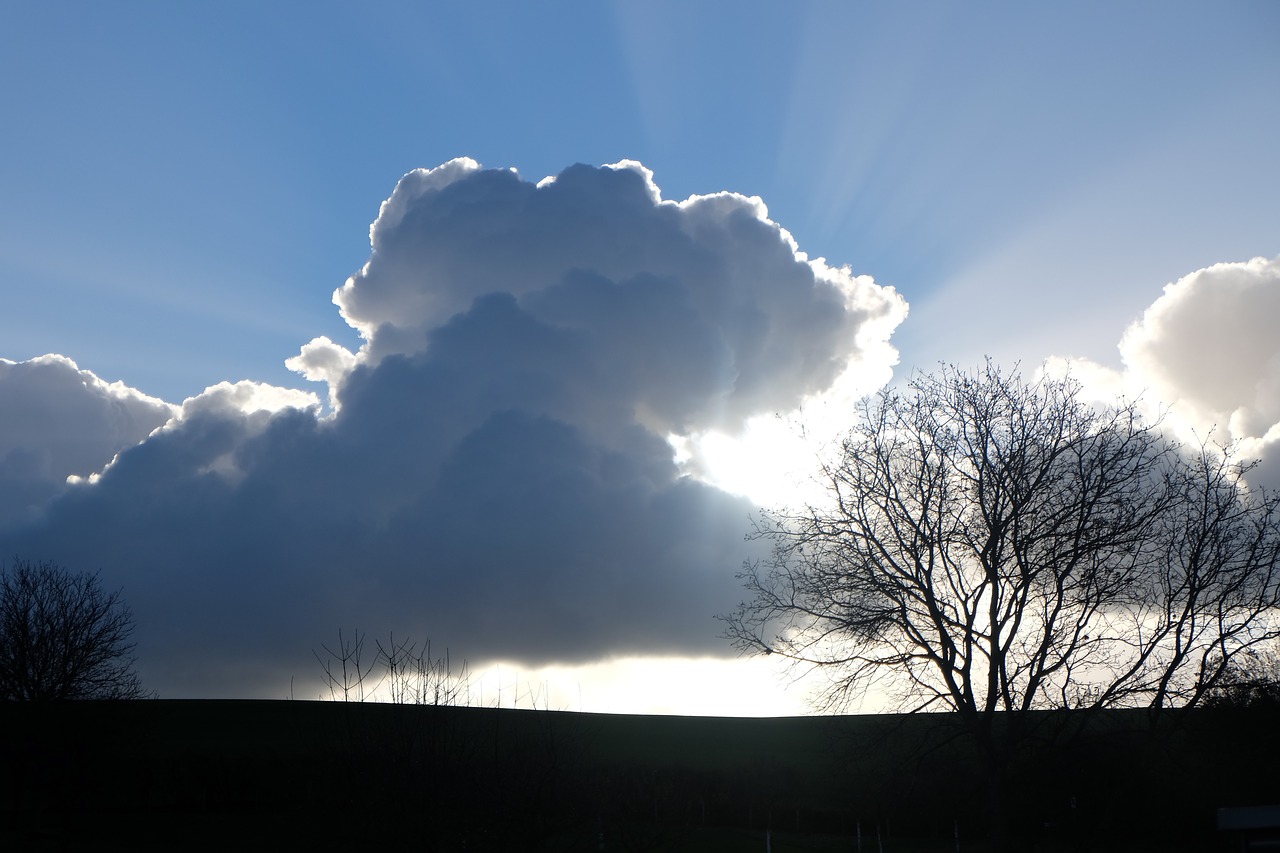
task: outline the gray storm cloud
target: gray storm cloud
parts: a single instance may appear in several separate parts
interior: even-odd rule
[[[142,675],[165,695],[276,695],[310,660],[310,650],[342,626],[431,636],[476,660],[582,661],[622,654],[725,654],[713,616],[733,606],[752,505],[680,473],[666,435],[737,429],[748,417],[790,409],[853,370],[883,378],[897,358],[887,339],[907,311],[895,291],[805,256],[758,200],[727,193],[664,202],[649,172],[634,162],[599,168],[576,166],[537,184],[460,159],[404,177],[372,225],[370,261],[334,294],[334,302],[366,341],[358,354],[318,337],[288,363],[307,378],[329,382],[332,408],[326,416],[312,395],[244,382],[215,386],[139,434],[101,441],[95,480],[64,488],[0,538],[0,551],[95,569],[124,590],[138,617]],[[5,446],[21,455],[39,444],[15,430]],[[73,395],[50,382],[46,396]]]

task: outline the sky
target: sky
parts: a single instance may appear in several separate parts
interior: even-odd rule
[[[100,572],[134,609],[139,673],[162,697],[313,697],[321,688],[313,652],[342,630],[424,638],[466,660],[485,702],[527,700],[570,710],[732,714],[803,713],[807,687],[766,660],[736,659],[716,620],[742,597],[735,573],[761,546],[744,538],[758,509],[801,496],[818,448],[839,430],[854,398],[944,362],[1071,371],[1098,394],[1141,394],[1180,434],[1225,436],[1262,461],[1254,479],[1280,486],[1280,166],[1273,141],[1280,137],[1280,6],[1270,2],[982,3],[595,2],[419,4],[100,3],[4,4],[0,65],[0,553]]]

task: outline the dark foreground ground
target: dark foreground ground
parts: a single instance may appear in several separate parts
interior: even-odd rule
[[[947,715],[743,719],[617,716],[560,712],[279,701],[147,701],[0,706],[0,850],[325,849],[606,851],[981,851],[987,849],[983,788],[975,764]],[[1280,720],[1273,708],[1199,712],[1166,720],[1154,736],[1144,714],[1120,713],[1096,720],[1068,749],[1047,742],[1029,753],[1014,775],[1016,828],[1027,850],[1239,850],[1242,839],[1215,831],[1216,808],[1280,803]]]

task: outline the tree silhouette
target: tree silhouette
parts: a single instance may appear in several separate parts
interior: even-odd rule
[[[105,592],[96,573],[74,574],[51,562],[16,561],[9,570],[0,570],[0,701],[29,701],[79,699],[140,699],[147,695],[133,669],[133,616],[117,592]]]
[[[325,656],[313,649],[313,654],[322,669],[324,686],[328,689],[330,698],[337,701],[362,701],[386,688],[384,698],[395,704],[440,705],[464,705],[470,703],[470,674],[466,659],[457,670],[447,647],[443,655],[433,655],[430,638],[421,644],[409,639],[397,640],[392,632],[386,644],[375,638],[375,652],[371,658],[365,652],[366,635],[357,630],[348,638],[339,628],[336,646],[320,644]]]
[[[1280,708],[1280,644],[1275,644],[1268,648],[1260,648],[1243,655],[1238,655],[1228,667],[1225,676],[1219,684],[1205,699],[1205,703],[1216,707],[1231,708],[1264,707]]]
[[[1280,506],[1276,495],[1244,485],[1249,469],[1234,465],[1220,447],[1179,448],[1141,418],[1132,402],[1097,408],[1082,401],[1078,384],[1068,379],[1023,380],[988,363],[974,374],[952,368],[914,377],[905,392],[887,390],[861,404],[860,421],[843,442],[839,458],[825,469],[829,503],[764,516],[757,535],[773,543],[771,559],[745,567],[742,577],[752,599],[727,618],[729,638],[744,650],[779,654],[832,675],[826,699],[835,708],[875,687],[897,701],[901,710],[953,710],[975,746],[991,785],[991,813],[997,830],[1006,825],[1006,775],[1045,709],[1161,708],[1199,704],[1229,679],[1239,663],[1277,637],[1280,594]]]

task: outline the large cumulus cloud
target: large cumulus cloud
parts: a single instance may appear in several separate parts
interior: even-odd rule
[[[738,429],[751,417],[784,410],[854,374],[883,378],[896,357],[888,336],[905,315],[905,303],[893,291],[804,255],[758,200],[727,193],[665,202],[647,170],[633,162],[600,168],[577,166],[537,184],[463,160],[405,175],[371,227],[371,259],[333,296],[343,315],[365,338],[359,353],[316,338],[288,363],[331,389],[327,414],[310,395],[246,383],[224,384],[186,402],[168,424],[45,507],[42,516],[0,540],[3,550],[96,569],[125,588],[138,616],[144,676],[167,695],[215,695],[248,690],[278,691],[338,625],[428,634],[476,658],[575,662],[621,654],[725,653],[711,618],[738,598],[734,573],[744,556],[750,504],[681,473],[668,437]]]
[[[1244,262],[1221,263],[1195,271],[1165,286],[1160,296],[1128,328],[1119,344],[1124,370],[1111,372],[1094,365],[1077,365],[1074,371],[1102,393],[1118,392],[1142,399],[1183,441],[1231,445],[1240,461],[1260,460],[1260,465],[1250,474],[1249,481],[1275,489],[1280,488],[1280,294],[1280,259],[1255,258]]]

